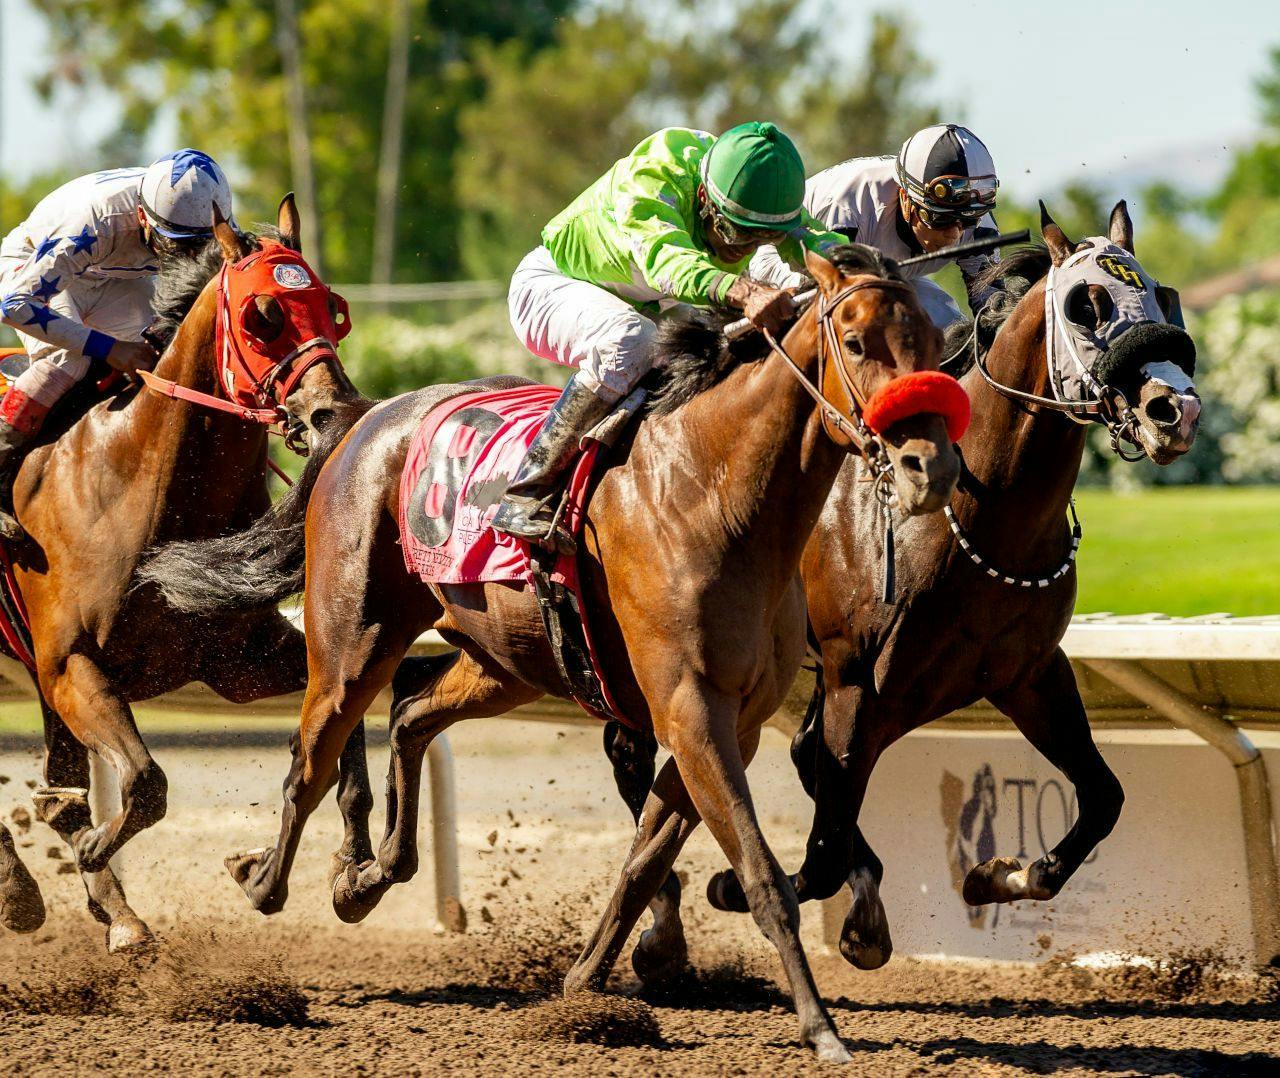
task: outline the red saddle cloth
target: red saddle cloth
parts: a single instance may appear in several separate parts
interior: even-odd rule
[[[424,417],[411,443],[400,483],[399,519],[402,548],[407,569],[431,584],[514,582],[533,585],[528,543],[495,531],[489,526],[500,500],[560,390],[550,386],[535,385],[516,389],[464,394],[441,403]],[[572,535],[578,534],[585,516],[593,468],[602,446],[590,440],[569,472],[568,501],[562,520]],[[605,685],[585,615],[587,604],[582,601],[576,557],[560,555],[551,578],[577,595],[584,635],[597,678]],[[619,713],[604,687],[605,698],[615,715]]]

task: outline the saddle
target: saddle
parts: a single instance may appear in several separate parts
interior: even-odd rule
[[[488,527],[498,504],[560,390],[550,386],[532,385],[511,389],[458,395],[436,406],[423,418],[412,440],[400,483],[400,535],[406,568],[429,584],[521,583],[529,586],[539,603],[544,628],[568,695],[595,718],[626,721],[611,697],[597,656],[581,596],[577,556],[554,553]],[[639,412],[646,395],[640,389],[622,401],[582,442],[580,456],[567,470],[568,479],[559,513],[565,528],[576,537],[584,524],[597,462]]]

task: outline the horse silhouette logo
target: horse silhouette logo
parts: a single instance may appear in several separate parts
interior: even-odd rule
[[[968,787],[960,777],[944,770],[940,789],[949,868],[953,887],[958,895],[962,895],[965,876],[975,866],[996,856],[994,820],[998,810],[996,781],[990,764],[984,764],[974,775]],[[988,913],[987,907],[966,907],[969,921],[973,928],[985,928]]]

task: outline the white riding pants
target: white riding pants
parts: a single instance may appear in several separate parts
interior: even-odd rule
[[[563,274],[545,248],[538,246],[523,259],[511,278],[508,299],[510,321],[519,339],[535,356],[578,369],[580,382],[610,405],[630,392],[652,365],[651,340],[656,324],[618,296],[601,287]]]

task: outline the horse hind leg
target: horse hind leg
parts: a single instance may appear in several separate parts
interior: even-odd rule
[[[653,918],[653,925],[642,932],[632,955],[632,967],[642,982],[650,986],[673,982],[689,968],[688,949],[680,913],[681,885],[675,872],[669,872],[648,906]],[[612,766],[616,786],[638,827],[645,803],[654,781],[657,743],[652,734],[642,734],[627,728],[616,722],[607,722],[604,728],[604,747]]]
[[[462,651],[445,655],[406,657],[392,681],[393,697],[390,734],[391,755],[388,776],[385,832],[376,858],[358,867],[349,866],[333,880],[333,906],[340,920],[358,922],[368,915],[392,885],[412,879],[418,868],[417,831],[423,758],[433,738],[462,718],[496,716],[537,698],[541,693],[484,658],[476,658]]]
[[[1045,758],[1062,772],[1075,788],[1079,809],[1077,819],[1057,846],[1025,868],[1013,857],[997,857],[971,868],[962,887],[965,901],[972,905],[1028,899],[1043,901],[1053,898],[1113,828],[1119,817],[1125,799],[1122,786],[1097,749],[1071,665],[1059,648],[1047,670],[1035,683],[991,698]]]

